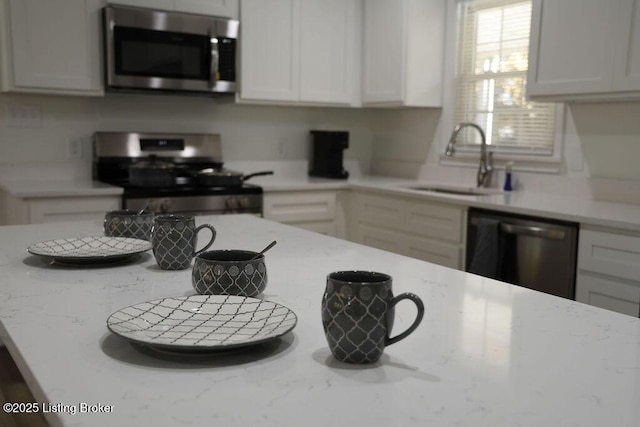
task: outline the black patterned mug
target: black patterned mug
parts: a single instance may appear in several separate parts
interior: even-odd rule
[[[153,225],[154,215],[152,212],[141,212],[130,210],[115,210],[106,212],[103,224],[105,236],[116,237],[128,237],[146,240],[151,240],[151,230]]]
[[[263,292],[267,284],[267,271],[265,261],[265,255],[256,252],[244,250],[212,250],[196,255],[192,272],[192,285],[198,294],[231,295],[253,297]]]
[[[213,243],[216,237],[216,231],[214,227],[208,224],[204,224],[196,227],[195,222],[195,217],[191,215],[160,215],[155,217],[154,222],[151,241],[154,256],[158,264],[162,269],[169,270],[178,270],[185,269],[189,267],[194,256],[208,249]],[[210,230],[212,235],[210,239],[206,245],[200,249],[196,251],[197,241],[197,234],[205,228]]]
[[[328,274],[325,292],[322,299],[322,322],[326,338],[333,356],[343,362],[359,364],[376,362],[383,353],[385,347],[403,339],[415,330],[424,317],[424,305],[419,297],[411,293],[404,293],[394,297],[392,291],[392,279],[388,274],[365,271],[340,271]],[[400,300],[411,300],[417,306],[417,314],[413,324],[400,334],[390,337],[394,321],[395,306]]]

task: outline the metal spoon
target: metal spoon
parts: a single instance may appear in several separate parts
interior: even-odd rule
[[[138,211],[137,215],[142,215],[146,210],[149,204],[149,203],[148,201],[140,211]]]
[[[275,241],[272,242],[261,251],[251,258],[250,260],[253,260],[258,258],[263,254],[274,246],[276,245],[277,241],[273,240]]]

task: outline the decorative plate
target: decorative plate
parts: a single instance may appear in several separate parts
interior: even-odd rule
[[[139,239],[120,237],[94,236],[76,237],[46,241],[34,244],[27,248],[28,252],[34,255],[50,257],[59,262],[76,263],[93,263],[117,261],[149,250],[152,246],[149,241]]]
[[[183,351],[221,351],[261,343],[275,339],[292,330],[298,321],[293,311],[277,303],[249,297],[225,295],[195,295],[186,297],[167,298],[143,303],[124,308],[113,314],[107,319],[107,326],[110,331],[133,342],[160,348]]]

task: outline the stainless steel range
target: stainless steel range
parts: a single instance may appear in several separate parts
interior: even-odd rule
[[[93,138],[93,175],[95,180],[123,187],[122,208],[140,210],[146,206],[148,210],[158,213],[217,214],[246,213],[262,215],[263,191],[261,187],[243,182],[254,175],[273,173],[263,172],[244,176],[238,172],[230,171],[223,168],[220,136],[216,134],[184,134],[97,132]]]

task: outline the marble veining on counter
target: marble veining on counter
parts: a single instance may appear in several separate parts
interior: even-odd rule
[[[213,248],[259,249],[274,239],[279,243],[265,256],[270,279],[263,297],[291,308],[299,317],[296,328],[279,341],[247,351],[234,351],[213,356],[193,355],[182,357],[140,349],[106,330],[107,316],[126,306],[163,297],[191,295],[190,271],[160,271],[150,253],[128,263],[87,268],[52,265],[26,253],[26,246],[39,241],[101,232],[99,221],[0,227],[0,335],[39,401],[72,406],[82,403],[114,406],[110,413],[47,413],[52,426],[174,425],[289,426],[365,425],[370,426],[595,426],[612,425],[630,427],[640,426],[640,319],[620,314],[413,259],[245,215],[198,217],[197,223],[211,222],[219,233]],[[406,339],[387,348],[380,362],[370,366],[351,366],[334,361],[321,331],[320,304],[328,272],[346,269],[380,270],[393,276],[395,294],[410,291],[420,295],[426,306],[425,318],[417,330]],[[397,306],[395,332],[401,331],[414,319],[411,305]]]

